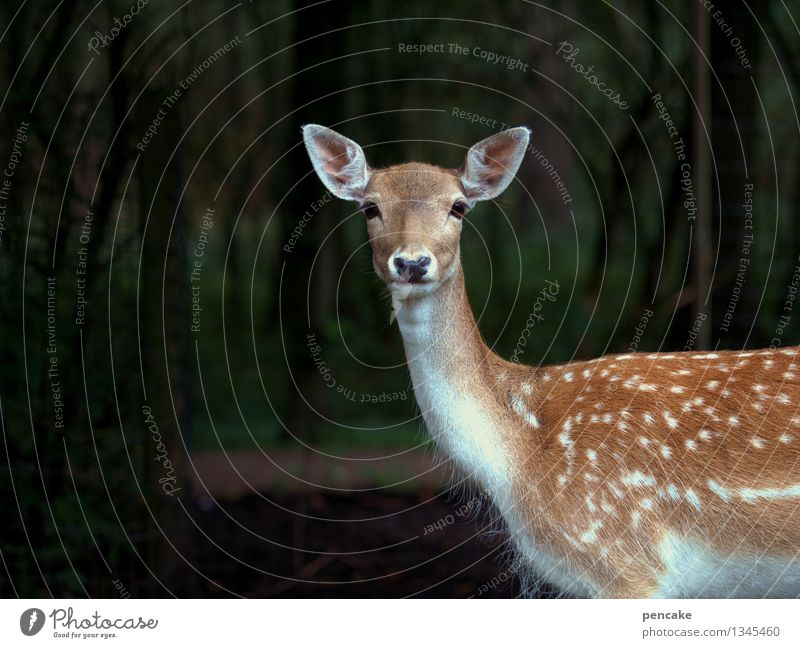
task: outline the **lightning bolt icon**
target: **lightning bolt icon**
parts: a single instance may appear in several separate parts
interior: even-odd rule
[[[31,613],[29,621],[29,630],[31,630],[36,622],[38,617],[38,613],[34,609]]]

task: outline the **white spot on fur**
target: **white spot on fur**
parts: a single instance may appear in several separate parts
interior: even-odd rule
[[[596,531],[603,527],[603,523],[600,521],[593,521],[590,525],[589,529],[581,536],[581,541],[586,544],[591,544],[597,541],[597,535]]]
[[[714,480],[708,480],[708,488],[722,499],[727,502],[730,500],[731,496],[729,490],[723,487]]]
[[[519,415],[530,425],[535,428],[540,428],[540,423],[537,417],[531,412],[527,408],[523,400],[518,396],[514,396],[512,399],[512,409]]]
[[[527,408],[523,400],[518,396],[514,396],[512,399],[512,407],[515,412],[520,416],[524,416],[527,411]]]
[[[784,487],[759,489],[747,488],[742,488],[737,491],[740,496],[746,501],[750,502],[754,502],[760,499],[780,499],[800,497],[800,484],[796,484]]]
[[[609,483],[609,487],[617,499],[624,499],[625,495],[623,491],[619,489],[613,481]]]
[[[685,445],[688,451],[694,451],[697,449],[697,445],[695,441],[691,439],[689,439],[685,441]]]
[[[691,489],[687,489],[685,494],[687,500],[696,510],[701,511],[701,503],[700,499],[695,492]]]
[[[669,411],[665,411],[663,416],[670,428],[674,429],[678,427],[678,420],[673,417]]]
[[[651,487],[655,485],[655,480],[652,475],[644,474],[639,471],[635,471],[621,476],[620,480],[622,484],[633,487]]]
[[[672,451],[670,447],[665,445],[662,445],[660,452],[662,456],[666,459],[669,459],[672,455]]]

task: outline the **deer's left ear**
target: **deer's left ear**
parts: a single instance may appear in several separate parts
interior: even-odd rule
[[[491,199],[502,193],[513,179],[522,161],[530,139],[530,130],[525,127],[516,127],[498,133],[483,140],[471,147],[467,154],[466,160],[459,173],[467,198],[474,201]]]
[[[362,148],[355,142],[326,127],[315,124],[309,124],[302,127],[304,142],[315,171],[323,183],[335,196],[346,200],[359,201],[363,200],[369,176],[369,169]]]

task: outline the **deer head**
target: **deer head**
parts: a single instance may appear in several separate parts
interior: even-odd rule
[[[447,169],[422,163],[406,163],[382,169],[370,169],[362,148],[355,142],[326,127],[310,124],[303,128],[304,141],[315,170],[325,186],[337,197],[357,203],[366,217],[374,269],[394,293],[406,298],[433,292],[455,274],[460,262],[459,245],[463,217],[479,201],[492,199],[502,193],[514,178],[529,142],[529,130],[524,127],[513,128],[488,137],[471,147],[460,169]]]

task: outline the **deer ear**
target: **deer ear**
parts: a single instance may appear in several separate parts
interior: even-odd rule
[[[517,127],[500,132],[481,141],[470,148],[464,164],[459,172],[460,178],[468,199],[476,201],[494,198],[503,192],[513,179],[521,163],[529,142],[530,132],[527,127]]]
[[[336,196],[346,200],[359,201],[363,200],[370,172],[363,150],[357,143],[328,128],[315,124],[309,124],[302,127],[304,142],[315,171],[325,186]]]

